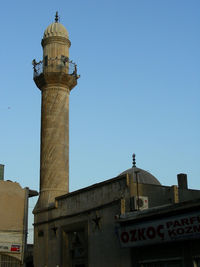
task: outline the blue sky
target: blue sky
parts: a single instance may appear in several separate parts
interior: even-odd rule
[[[176,175],[182,172],[188,174],[189,187],[200,189],[200,110],[199,106],[200,92],[200,38],[199,34],[200,24],[200,0],[128,0],[122,1],[116,0],[38,1],[8,1],[1,3],[1,64],[0,121],[1,125],[0,140],[0,163],[5,164],[5,178],[19,182],[23,187],[27,186],[35,190],[39,190],[40,113],[41,95],[32,78],[32,58],[40,60],[42,56],[41,38],[46,27],[54,21],[54,13],[58,10],[61,23],[68,29],[71,42],[70,58],[77,63],[81,77],[76,88],[70,93],[70,191],[75,190],[114,177],[126,169],[131,167],[132,153],[136,153],[137,166],[149,171],[165,185],[177,184]],[[30,207],[34,206],[36,200],[30,200]]]

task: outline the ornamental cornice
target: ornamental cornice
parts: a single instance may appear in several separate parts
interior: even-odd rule
[[[44,47],[45,45],[56,42],[56,43],[67,44],[68,48],[69,46],[70,48],[71,44],[70,40],[64,37],[58,36],[50,36],[52,37],[47,37],[42,39],[41,44],[44,49]]]
[[[50,73],[42,73],[38,76],[35,77],[34,80],[37,86],[40,90],[45,90],[45,88],[50,87],[55,88],[57,87],[69,88],[69,90],[72,90],[77,84],[77,78],[74,76],[69,74],[57,72],[54,72]]]

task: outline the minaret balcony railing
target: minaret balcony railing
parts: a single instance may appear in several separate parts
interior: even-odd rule
[[[79,75],[77,75],[77,65],[66,57],[57,58],[56,56],[56,58],[52,58],[48,59],[44,58],[44,60],[37,62],[36,62],[35,58],[32,62],[33,68],[33,77],[36,78],[42,74],[49,73],[59,73],[59,72],[68,74],[74,76],[75,78],[79,78]]]

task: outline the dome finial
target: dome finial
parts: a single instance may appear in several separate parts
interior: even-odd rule
[[[133,153],[132,158],[132,165],[133,163],[132,167],[136,167],[136,158],[135,160],[136,155],[137,154]]]
[[[56,24],[59,20],[58,11],[56,11],[55,20]]]

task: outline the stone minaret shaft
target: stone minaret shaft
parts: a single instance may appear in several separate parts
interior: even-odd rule
[[[42,40],[43,54],[43,60],[37,64],[35,60],[33,61],[34,69],[34,80],[36,84],[41,91],[42,95],[41,120],[41,144],[40,167],[40,195],[37,208],[46,208],[54,202],[55,197],[68,193],[69,189],[69,95],[70,91],[77,83],[76,65],[69,61],[69,52],[70,42],[68,38],[68,34],[64,26],[56,21],[56,22],[48,26],[45,32]],[[71,72],[71,67],[73,68]]]
[[[47,87],[42,90],[41,130],[41,148],[40,171],[40,192],[41,196],[43,195],[45,199],[48,203],[53,201],[55,197],[67,193],[69,190],[69,132],[68,126],[69,124],[69,117],[68,113],[69,107],[69,88],[65,87],[65,88],[58,84],[53,86],[48,85]]]

